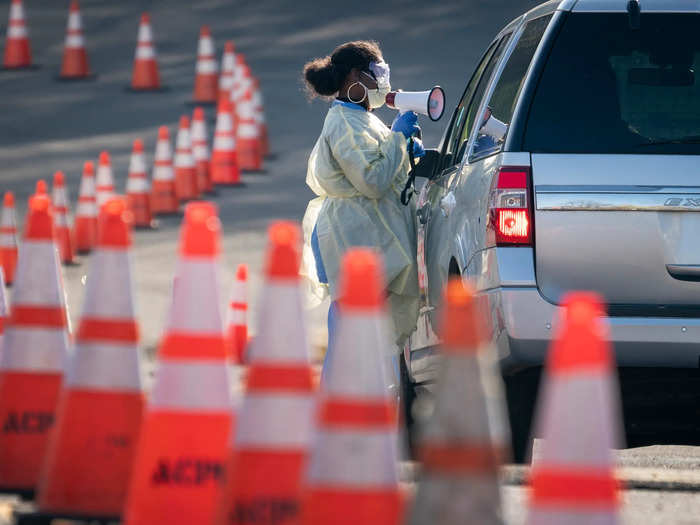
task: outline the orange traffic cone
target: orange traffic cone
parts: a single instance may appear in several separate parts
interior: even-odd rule
[[[15,203],[14,193],[7,191],[4,196],[3,207],[2,214],[0,218],[0,264],[4,272],[6,285],[10,286],[14,282],[18,253],[16,234]]]
[[[430,419],[420,431],[421,478],[408,523],[414,525],[436,522],[446,525],[458,525],[469,522],[484,524],[502,524],[498,474],[498,469],[505,456],[509,439],[503,388],[495,360],[495,348],[489,345],[481,328],[484,324],[477,311],[476,302],[471,289],[466,289],[461,278],[450,281],[447,289],[443,327],[442,361],[435,396],[435,407]]]
[[[95,171],[93,162],[87,160],[84,164],[79,193],[74,226],[74,236],[78,253],[83,254],[89,253],[92,249],[96,241],[97,229],[97,215]]]
[[[261,153],[262,157],[267,157],[269,154],[269,140],[264,108],[264,102],[260,85],[259,79],[255,78],[253,80],[253,94],[252,101],[254,109],[256,121],[259,127],[260,145]]]
[[[219,93],[218,97],[219,103],[223,98],[230,99],[232,90],[234,77],[235,59],[234,45],[232,41],[226,41],[221,63],[221,73],[219,79]]]
[[[63,172],[57,171],[54,175],[52,193],[53,215],[54,219],[55,237],[59,252],[60,261],[64,264],[72,264],[74,261],[74,246],[71,229],[69,225],[69,209],[68,205],[69,201]]]
[[[195,199],[199,197],[198,186],[198,181],[194,159],[192,153],[192,147],[190,133],[190,122],[188,116],[181,116],[177,138],[174,164],[175,172],[175,191],[177,196],[180,201],[185,201]]]
[[[252,80],[248,72],[245,76],[246,79],[244,93],[236,102],[236,115],[237,121],[236,132],[237,154],[238,162],[241,169],[245,171],[258,171],[262,170],[262,151],[260,131],[260,127],[256,118],[256,114],[253,97],[254,88]],[[248,71],[246,66],[243,71]]]
[[[247,283],[248,275],[248,267],[244,264],[240,264],[237,268],[234,282],[232,288],[231,296],[228,313],[228,330],[229,354],[236,363],[244,362],[244,357],[248,339],[247,317],[248,303],[248,287]]]
[[[192,150],[195,163],[197,178],[197,188],[200,193],[213,193],[213,186],[211,177],[210,154],[208,144],[208,137],[204,111],[201,107],[194,108],[193,117],[191,123],[191,130]]]
[[[13,301],[0,364],[0,490],[31,493],[37,484],[41,464],[47,444],[48,432],[52,424],[68,351],[68,327],[64,294],[56,247],[54,241],[50,199],[45,195],[36,195],[30,198],[28,214],[19,256]]]
[[[314,399],[314,383],[304,325],[301,299],[299,269],[300,259],[300,235],[298,225],[279,222],[269,228],[269,244],[266,267],[266,282],[261,303],[261,328],[251,350],[246,391],[238,418],[236,432],[231,444],[231,455],[226,486],[221,502],[219,525],[248,523],[252,517],[268,511],[277,516],[274,522],[281,524],[299,524],[302,476],[311,444],[315,404]]]
[[[4,271],[0,265],[0,363],[2,358],[2,350],[4,339],[4,335],[5,329],[8,319],[9,310],[7,300],[5,286],[6,284],[4,275]]]
[[[617,523],[619,508],[618,484],[613,474],[615,460],[613,449],[621,447],[621,412],[618,386],[616,380],[615,365],[606,327],[601,318],[604,312],[601,298],[593,293],[569,293],[563,300],[565,311],[560,328],[547,357],[546,370],[539,396],[536,426],[538,436],[542,436],[541,457],[533,464],[530,481],[532,486],[527,522],[532,525],[548,523]]]
[[[82,20],[79,6],[77,0],[71,0],[69,12],[62,65],[59,78],[64,80],[71,79],[85,79],[91,77],[87,53],[85,46],[82,30]]]
[[[215,185],[237,185],[241,183],[240,178],[240,174],[237,161],[236,142],[232,119],[232,108],[230,100],[222,99],[217,112],[217,120],[212,152],[211,169],[212,180]]]
[[[152,189],[151,198],[152,212],[157,215],[177,213],[179,205],[175,190],[175,179],[172,161],[172,154],[169,131],[166,126],[161,126],[159,130],[155,153],[152,180]]]
[[[228,435],[232,422],[232,407],[219,297],[218,268],[220,225],[214,204],[194,202],[187,205],[180,240],[179,258],[176,266],[177,284],[174,288],[166,331],[159,349],[159,362],[139,445],[126,508],[125,525],[154,525],[205,524],[213,521],[218,488],[223,479]]]
[[[110,198],[114,197],[114,187],[111,163],[110,154],[106,151],[102,151],[99,156],[99,160],[96,177],[96,200],[98,211],[101,206],[107,202]]]
[[[216,103],[218,96],[218,75],[215,48],[209,27],[205,25],[201,27],[198,48],[195,82],[193,94],[193,100],[197,103]]]
[[[136,139],[133,143],[126,188],[127,200],[128,205],[133,215],[133,223],[136,228],[151,228],[153,224],[153,220],[151,210],[151,195],[144,156],[144,150],[143,143],[140,139]]]
[[[319,403],[318,430],[312,451],[307,476],[307,491],[303,508],[302,525],[348,525],[353,524],[374,525],[398,525],[402,517],[403,504],[399,489],[397,467],[397,445],[398,441],[397,412],[394,395],[389,392],[389,373],[386,368],[387,357],[396,351],[392,340],[388,316],[384,306],[383,281],[381,262],[375,253],[366,249],[354,249],[347,252],[342,262],[340,311],[333,357],[325,370]]]
[[[32,67],[32,57],[27,29],[26,25],[22,0],[12,0],[10,8],[5,50],[4,55],[3,67],[7,69],[19,69]]]
[[[150,17],[148,13],[143,13],[141,17],[139,27],[137,44],[132,75],[131,90],[136,91],[152,91],[161,89],[159,70],[157,62],[150,21]]]
[[[142,415],[144,400],[139,367],[138,328],[134,313],[129,255],[130,239],[128,210],[125,200],[115,198],[108,201],[100,211],[96,251],[91,264],[82,315],[76,337],[75,350],[57,410],[57,421],[50,442],[38,492],[38,506],[42,514],[66,514],[84,516],[118,516],[122,512]]]
[[[38,195],[47,195],[48,191],[48,187],[46,181],[42,179],[38,179],[36,183],[35,188],[35,194]]]

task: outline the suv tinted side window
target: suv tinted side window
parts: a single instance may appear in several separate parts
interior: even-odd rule
[[[460,162],[464,156],[467,146],[470,133],[473,126],[474,120],[482,99],[489,84],[491,77],[505,50],[512,34],[508,34],[500,41],[496,50],[492,56],[479,81],[473,97],[470,102],[464,124],[456,138],[456,145],[456,163]]]
[[[445,140],[444,149],[440,169],[441,171],[450,168],[459,162],[462,158],[455,155],[461,144],[461,138],[465,124],[467,113],[470,109],[470,103],[473,99],[478,86],[482,84],[481,80],[485,77],[490,77],[493,68],[491,64],[497,61],[492,60],[496,49],[502,49],[504,41],[508,39],[510,35],[508,35],[502,39],[498,43],[494,42],[484,55],[477,69],[473,75],[457,108],[453,117],[450,131]]]
[[[492,117],[506,125],[510,124],[521,89],[523,85],[532,60],[553,15],[549,15],[531,21],[527,23],[516,46],[511,54],[494,90],[489,102]],[[480,157],[500,151],[506,135],[495,137],[481,132],[477,136],[472,155]]]

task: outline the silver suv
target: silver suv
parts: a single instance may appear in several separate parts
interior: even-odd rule
[[[595,290],[605,296],[617,362],[622,367],[640,368],[693,369],[690,383],[698,393],[696,372],[700,362],[700,35],[700,3],[696,0],[556,0],[541,5],[508,24],[492,42],[467,85],[438,149],[429,152],[419,167],[419,174],[429,179],[421,191],[418,204],[418,251],[420,282],[424,303],[418,329],[405,353],[407,373],[415,385],[429,382],[435,373],[433,348],[444,284],[452,273],[473,281],[490,322],[488,330],[498,350],[508,393],[516,457],[524,453],[538,373],[559,317],[559,300],[568,290]]]

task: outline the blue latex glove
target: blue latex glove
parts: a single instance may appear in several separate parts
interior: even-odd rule
[[[407,139],[420,131],[420,128],[417,124],[418,115],[415,112],[410,111],[403,113],[399,113],[392,123],[391,130],[395,132],[402,132]]]
[[[419,158],[424,157],[426,153],[423,144],[421,140],[415,137],[413,139],[413,154],[414,158]]]

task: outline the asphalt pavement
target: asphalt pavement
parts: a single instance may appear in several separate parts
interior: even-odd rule
[[[410,0],[334,2],[297,1],[153,0],[133,1],[81,0],[84,29],[91,65],[98,79],[88,82],[56,82],[64,38],[68,1],[24,0],[37,70],[0,73],[0,191],[15,191],[21,215],[37,178],[50,178],[55,170],[64,170],[71,198],[75,200],[83,161],[96,160],[101,149],[111,152],[117,190],[123,193],[132,140],[144,139],[148,161],[152,159],[158,126],[169,125],[174,137],[179,116],[193,111],[188,103],[193,85],[197,40],[201,24],[209,24],[219,53],[226,39],[232,39],[261,81],[272,152],[263,173],[244,175],[245,187],[224,189],[213,199],[219,206],[224,230],[222,296],[223,307],[236,263],[247,262],[251,267],[252,313],[260,283],[267,224],[277,218],[300,220],[311,194],[304,182],[308,155],[320,131],[327,105],[324,101],[309,102],[302,89],[301,70],[307,60],[330,53],[335,46],[350,39],[377,39],[392,70],[392,86],[408,90],[424,90],[438,83],[446,89],[449,112],[455,105],[482,52],[501,27],[537,1],[516,0],[422,1]],[[136,232],[133,259],[137,303],[145,347],[151,352],[156,345],[166,312],[176,252],[178,218],[167,218],[156,232]],[[671,491],[636,489],[625,494],[625,523],[700,523],[700,495],[695,491]],[[129,84],[140,12],[150,11],[163,83],[169,89],[158,94],[132,94],[123,89]],[[684,470],[699,468],[697,447],[652,447],[629,451],[625,465],[649,467],[661,473],[685,464]],[[72,320],[78,320],[89,260],[83,257],[81,265],[65,268],[65,281]],[[517,485],[503,487],[508,523],[522,523],[525,489]],[[448,119],[433,123],[420,119],[426,147],[436,146]],[[317,347],[323,343],[323,324],[317,314],[310,323]],[[5,34],[9,0],[0,1],[0,33]],[[394,117],[389,109],[378,112],[388,122]]]

